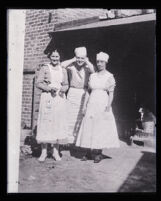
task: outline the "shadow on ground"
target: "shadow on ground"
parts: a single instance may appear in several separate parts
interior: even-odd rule
[[[62,157],[61,151],[69,151],[70,152],[70,156],[75,158],[80,159],[84,156],[84,152],[83,152],[82,148],[74,146],[75,145],[70,145],[68,146],[64,146],[66,147],[62,146],[60,148],[60,154]],[[102,154],[102,159],[113,159],[111,157],[106,155]],[[88,159],[91,160],[93,159]]]
[[[118,191],[119,192],[139,192],[143,189],[145,189],[141,192],[156,192],[156,154],[154,153],[142,151],[143,155],[133,170],[129,175],[126,180],[123,184]]]

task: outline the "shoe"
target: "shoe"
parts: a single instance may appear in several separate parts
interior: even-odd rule
[[[61,161],[61,158],[58,152],[56,151],[54,151],[53,154],[53,158],[57,161]]]
[[[52,157],[56,160],[54,161],[61,161],[61,157],[59,156],[55,157],[55,156]]]
[[[102,160],[102,156],[100,155],[96,155],[94,159],[94,163],[98,163]]]
[[[57,161],[61,161],[61,156],[60,158],[59,154],[53,154],[53,158]]]
[[[42,151],[42,153],[38,160],[40,162],[44,162],[47,156],[47,152],[46,151]]]
[[[88,161],[87,156],[83,156],[81,160],[82,161],[87,161],[87,159]]]

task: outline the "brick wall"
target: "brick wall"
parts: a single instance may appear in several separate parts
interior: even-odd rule
[[[45,56],[43,52],[45,49],[50,40],[48,33],[54,30],[54,25],[63,22],[71,21],[72,20],[96,16],[100,15],[100,14],[105,12],[104,9],[58,9],[54,10],[27,10],[26,17],[26,28],[25,32],[26,32],[25,38],[24,65],[24,69],[35,69],[36,66],[40,63],[47,61],[46,54]]]
[[[24,74],[23,79],[23,86],[22,103],[22,122],[23,126],[31,127],[32,108],[32,104],[33,90],[33,82],[34,74]]]

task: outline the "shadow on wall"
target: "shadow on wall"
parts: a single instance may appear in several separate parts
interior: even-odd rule
[[[143,151],[143,155],[133,170],[129,175],[125,181],[119,189],[118,192],[156,192],[156,154],[151,152],[147,152]]]

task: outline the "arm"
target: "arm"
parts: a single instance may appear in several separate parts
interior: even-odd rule
[[[89,77],[88,86],[88,92],[86,92],[85,98],[82,111],[83,111],[84,116],[86,112],[86,111],[89,98],[90,94],[89,90],[90,92],[91,90],[91,83],[90,85],[91,81],[93,75],[92,73]]]
[[[47,66],[42,66],[39,72],[38,77],[36,83],[36,87],[44,91],[49,92],[51,91],[51,87],[49,85],[48,87],[48,83],[47,79],[45,83],[44,79],[45,77],[45,67]]]
[[[66,68],[72,64],[72,63],[76,61],[76,60],[75,56],[74,58],[61,62],[61,66],[64,68]]]
[[[106,111],[109,111],[113,101],[114,95],[114,89],[116,85],[115,79],[114,79],[113,75],[109,78],[108,83],[107,91],[109,92],[109,100],[107,106]]]
[[[88,70],[89,68],[90,73],[94,73],[95,71],[93,64],[90,62],[88,58],[86,58],[86,63]]]
[[[83,115],[85,115],[86,111],[89,98],[89,94],[90,93],[86,92],[83,106],[82,111]]]
[[[107,107],[111,107],[111,105],[113,101],[114,91],[110,91],[109,94],[109,99]]]
[[[110,91],[112,92],[109,92],[109,100],[105,110],[107,112],[109,112],[113,101],[114,91]]]
[[[61,92],[65,93],[68,89],[69,85],[68,81],[68,77],[66,69],[63,69],[63,81],[62,86],[60,90]]]
[[[62,86],[59,92],[59,95],[62,97],[64,97],[65,92],[68,90],[69,86],[68,79],[67,70],[63,68],[63,81]]]

